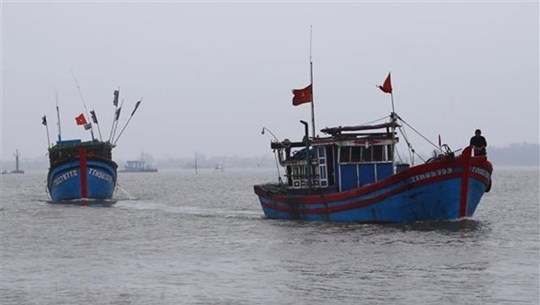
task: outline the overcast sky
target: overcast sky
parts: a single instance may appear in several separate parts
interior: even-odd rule
[[[28,158],[46,156],[47,142],[45,127],[41,125],[41,117],[47,114],[52,142],[56,137],[55,91],[59,93],[63,139],[90,138],[81,126],[76,126],[74,117],[84,111],[71,70],[75,73],[89,110],[96,109],[103,137],[108,139],[113,115],[113,90],[119,88],[125,102],[120,127],[125,123],[138,98],[145,99],[118,143],[113,156],[121,158],[137,158],[142,152],[149,153],[155,158],[192,156],[196,152],[209,156],[222,155],[256,156],[270,154],[270,136],[261,134],[262,126],[268,127],[280,139],[300,140],[304,130],[299,120],[310,120],[310,104],[293,107],[291,90],[309,85],[310,26],[313,26],[312,56],[314,69],[314,93],[317,130],[333,126],[362,124],[388,115],[391,111],[391,97],[376,88],[391,70],[396,112],[435,143],[439,134],[454,149],[466,146],[475,129],[481,128],[490,146],[504,146],[514,143],[539,143],[539,5],[537,1],[507,2],[341,2],[186,3],[178,2],[111,2],[89,3],[37,2],[5,2],[1,4],[2,59],[1,99],[2,159],[11,159],[16,148]],[[413,139],[419,150],[430,148],[418,139]]]

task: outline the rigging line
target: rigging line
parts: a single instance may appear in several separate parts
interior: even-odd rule
[[[77,79],[72,68],[70,66],[70,70],[76,84],[79,94],[80,98],[82,102],[86,113],[86,117],[89,118],[90,118],[89,112],[87,108],[86,103],[84,99]],[[93,128],[90,128],[91,136],[92,136],[92,140],[94,140],[94,137]],[[101,138],[101,133],[100,136]]]
[[[400,120],[413,130],[415,132],[419,135],[425,140],[433,146],[438,150],[442,152],[442,150],[435,144],[428,139],[414,128],[405,121],[400,117],[398,116]]]
[[[411,164],[415,165],[414,164],[414,157],[415,155],[424,162],[426,162],[426,160],[418,153],[416,151],[412,146],[412,145],[408,140],[406,137],[404,130],[401,130],[400,128],[400,130],[404,137],[408,145],[409,149],[409,156],[411,159]]]
[[[407,145],[409,157],[412,165],[413,163],[414,165],[414,159],[413,157],[414,149],[411,144],[406,133],[402,127],[398,127],[398,129],[402,135]]]
[[[402,130],[400,127],[400,131],[404,137],[407,143],[409,150],[409,157],[411,160],[411,164],[414,164],[414,157],[415,155],[419,157],[419,159],[420,159],[425,162],[425,160],[421,155],[417,153],[408,139],[406,132],[404,128]]]
[[[408,143],[409,152],[409,156],[411,159],[411,160],[414,160],[414,155],[413,155],[415,151],[413,147],[411,142],[409,140],[408,136],[404,127],[400,127],[402,128],[400,130],[406,139],[407,145]],[[412,161],[413,163],[414,165],[414,162]]]
[[[86,112],[87,117],[89,117],[87,108],[86,103],[83,97],[82,92],[77,79],[74,73],[72,68],[70,66],[70,70],[76,84],[80,98],[83,104],[84,108]]]
[[[390,117],[391,116],[385,116],[385,117],[375,120],[373,120],[373,121],[362,124],[363,125],[367,125],[380,121],[384,120]]]

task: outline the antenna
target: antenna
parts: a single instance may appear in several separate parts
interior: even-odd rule
[[[312,52],[312,31],[313,27],[311,24],[310,31],[310,56],[309,54],[310,62],[310,78],[312,89],[312,94],[311,109],[312,129],[312,136],[314,139],[316,135],[315,132],[315,122],[314,107],[313,88],[313,71]]]
[[[80,88],[79,84],[72,68],[70,66],[70,70],[76,84],[79,94],[80,98],[86,113],[86,117],[90,117],[89,113],[88,112],[87,107]],[[90,128],[92,139],[93,141],[94,139],[93,128]]]
[[[120,94],[119,88],[115,90],[114,89],[113,96],[114,96],[113,100],[113,104],[115,107],[114,117],[113,122],[111,126],[111,129],[109,139],[108,141],[111,142],[113,138],[113,131],[117,117],[118,106],[119,92]],[[122,102],[123,104],[123,101]]]
[[[58,92],[58,88],[55,93],[56,106],[57,116],[58,135],[58,141],[60,142],[62,141],[61,134],[61,126],[60,115],[58,103],[58,99],[59,95]]]
[[[138,108],[142,101],[142,97],[136,104],[134,109],[131,114],[128,120],[122,129],[120,133],[114,142],[113,145],[115,145],[128,125],[130,122],[134,114]]]

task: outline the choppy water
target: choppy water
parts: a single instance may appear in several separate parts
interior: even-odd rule
[[[1,176],[1,304],[331,304],[539,304],[539,168],[495,168],[493,190],[484,197],[474,217],[466,221],[401,225],[363,225],[269,220],[264,218],[258,201],[252,190],[252,183],[275,181],[275,172],[268,170],[205,172],[174,171],[142,174],[119,174],[119,185],[123,188],[114,194],[118,201],[110,207],[47,204],[44,172]]]

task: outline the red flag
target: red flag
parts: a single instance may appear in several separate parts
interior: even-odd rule
[[[386,93],[390,93],[391,95],[392,91],[391,78],[390,73],[389,73],[383,85],[378,87],[382,90],[382,91]]]
[[[293,101],[293,105],[296,106],[300,105],[300,104],[312,102],[312,86],[311,84],[305,88],[301,89],[296,89],[292,90],[293,94],[294,94]]]
[[[80,115],[75,118],[77,125],[86,125],[87,123],[87,122],[84,115],[81,113]]]

